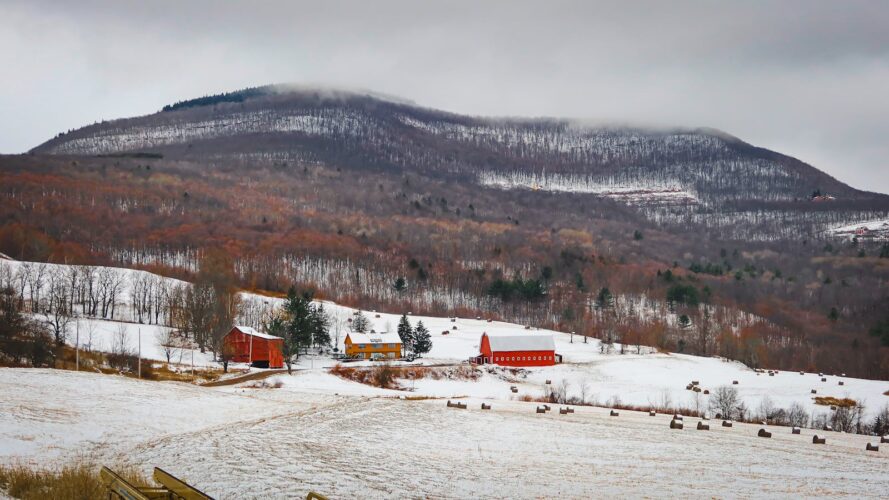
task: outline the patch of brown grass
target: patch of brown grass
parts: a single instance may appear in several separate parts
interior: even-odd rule
[[[888,396],[889,396],[889,390],[887,390],[887,391],[883,393],[883,395]]]
[[[856,406],[856,401],[852,399],[848,398],[839,399],[834,397],[826,396],[815,396],[815,404],[820,405],[828,406],[847,407],[852,407]]]
[[[56,468],[33,468],[23,465],[0,466],[0,490],[14,498],[25,500],[55,499],[60,500],[88,500],[104,498],[107,494],[101,482],[99,474],[101,466],[84,461],[74,463]],[[151,484],[143,475],[132,467],[112,469],[133,485],[142,486]]]

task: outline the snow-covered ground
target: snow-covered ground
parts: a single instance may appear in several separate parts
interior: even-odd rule
[[[884,240],[889,240],[889,219],[877,219],[875,220],[869,220],[843,226],[832,228],[828,232],[836,236],[840,236],[848,238],[858,237],[863,239],[867,238],[881,241]]]
[[[468,410],[448,409],[443,400],[404,400],[380,390],[342,382],[318,369],[295,375],[290,390],[232,387],[213,389],[174,383],[143,382],[116,376],[33,369],[0,369],[0,463],[24,460],[42,464],[87,453],[102,463],[130,462],[146,470],[159,465],[217,498],[298,498],[312,489],[335,498],[433,497],[535,498],[648,497],[812,497],[881,498],[889,488],[889,448],[873,453],[864,450],[869,437],[829,432],[826,445],[812,445],[812,430],[792,436],[789,428],[772,428],[772,439],[755,437],[759,426],[737,424],[729,429],[713,425],[709,431],[695,431],[696,419],[687,418],[685,430],[668,429],[669,416],[622,411],[614,418],[603,408],[577,407],[575,414],[535,413],[536,403],[494,401],[492,411],[479,410],[481,399],[466,399]],[[326,384],[340,394],[316,390]]]
[[[565,363],[557,366],[529,369],[513,379],[500,374],[486,374],[476,381],[423,379],[401,383],[411,394],[443,397],[466,396],[504,400],[525,396],[542,397],[546,390],[544,382],[549,379],[555,386],[565,385],[569,397],[585,397],[589,402],[602,404],[615,403],[645,406],[671,406],[698,409],[707,407],[709,397],[684,389],[691,380],[698,380],[705,389],[712,389],[738,381],[736,387],[748,409],[756,411],[767,397],[775,407],[787,408],[794,402],[802,404],[813,414],[828,410],[815,404],[811,389],[816,389],[818,396],[847,397],[864,401],[866,415],[870,415],[889,403],[889,397],[882,394],[889,389],[889,382],[828,376],[827,382],[821,382],[817,375],[780,372],[775,376],[759,374],[739,363],[713,358],[657,353],[643,347],[643,354],[602,354],[600,342],[564,333],[485,319],[436,317],[408,315],[410,322],[415,327],[421,320],[431,333],[433,349],[414,364],[433,365],[451,365],[460,363],[477,354],[482,333],[520,335],[552,335]],[[162,326],[82,318],[70,329],[68,342],[73,345],[78,331],[81,347],[107,351],[120,337],[119,330],[124,329],[127,344],[133,354],[139,349],[140,337],[142,357],[165,361],[166,356],[159,344],[159,336],[170,329]],[[331,333],[340,352],[355,309],[324,301],[324,307],[331,319]],[[181,282],[139,271],[115,269],[125,283],[119,293],[120,318],[131,318],[129,282],[140,277],[164,280],[173,286]],[[370,311],[362,311],[376,331],[395,331],[401,314]],[[301,391],[338,392],[330,383],[332,376],[319,374],[316,379],[300,378],[296,388]],[[316,370],[334,365],[335,361],[328,356],[303,355],[296,364],[297,369]],[[283,300],[242,292],[242,301],[276,308]],[[191,364],[192,350],[176,348],[171,359],[174,363]],[[194,350],[195,366],[214,365],[211,354]],[[14,272],[27,263],[3,261]],[[48,268],[64,272],[68,266],[47,264]],[[521,389],[517,395],[508,390],[510,385],[518,385]],[[295,384],[288,378],[283,378],[286,389]],[[349,366],[368,366],[371,362],[358,362]]]

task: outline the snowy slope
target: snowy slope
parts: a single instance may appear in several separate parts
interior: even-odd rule
[[[870,437],[829,432],[826,445],[811,445],[812,430],[793,436],[788,428],[773,428],[773,439],[756,438],[758,426],[739,424],[730,429],[713,426],[710,431],[694,431],[695,419],[687,419],[686,430],[669,430],[667,416],[622,411],[614,418],[603,408],[578,407],[573,415],[536,414],[535,403],[497,401],[489,412],[479,410],[480,400],[466,400],[469,410],[448,409],[442,400],[408,401],[377,394],[367,387],[364,395],[348,396],[308,391],[234,388],[211,389],[172,383],[142,382],[121,377],[38,369],[0,369],[0,464],[24,460],[45,465],[89,453],[98,463],[131,463],[147,471],[159,465],[217,498],[300,498],[313,489],[334,498],[475,497],[489,498],[698,497],[813,497],[880,498],[889,488],[889,453],[863,450]],[[294,377],[309,377],[310,386],[321,382],[314,371]]]

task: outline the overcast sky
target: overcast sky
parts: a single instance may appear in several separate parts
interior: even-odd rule
[[[856,187],[889,193],[889,1],[743,1],[488,2],[252,1],[0,1],[0,153],[21,153],[60,132],[100,120],[151,113],[173,101],[250,86],[290,82],[372,90],[403,97],[429,107],[477,115],[553,116],[623,123],[718,128],[755,144],[800,158]]]

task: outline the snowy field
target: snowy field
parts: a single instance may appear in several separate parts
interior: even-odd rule
[[[132,462],[147,470],[158,465],[181,476],[217,498],[297,498],[314,489],[335,498],[445,498],[468,497],[498,498],[689,497],[802,497],[881,498],[889,488],[889,449],[865,452],[866,436],[828,433],[826,445],[811,445],[812,430],[793,436],[788,428],[774,428],[771,440],[756,437],[758,426],[739,424],[730,429],[693,430],[697,420],[688,417],[685,430],[669,430],[667,416],[622,411],[619,417],[610,417],[606,409],[578,407],[573,415],[535,414],[536,404],[496,400],[491,411],[480,411],[478,399],[466,400],[469,410],[449,409],[442,400],[411,401],[394,398],[384,391],[342,382],[320,370],[297,374],[288,390],[237,388],[210,389],[175,383],[142,382],[121,377],[38,369],[0,369],[0,463],[24,460],[45,463],[47,459],[76,456],[85,452],[106,463]],[[324,383],[340,393],[317,391]]]
[[[428,365],[454,365],[478,354],[480,336],[485,332],[494,335],[553,335],[557,352],[563,356],[564,364],[524,371],[514,378],[487,373],[476,381],[423,379],[400,384],[412,394],[445,397],[467,396],[504,400],[525,396],[540,397],[545,395],[545,380],[551,380],[554,386],[565,386],[568,397],[584,397],[593,404],[617,403],[644,406],[669,406],[703,410],[709,405],[707,396],[685,390],[687,383],[697,379],[706,390],[729,384],[737,388],[747,408],[755,412],[764,401],[784,409],[796,402],[804,405],[812,416],[829,411],[826,407],[815,405],[812,389],[819,395],[862,400],[868,417],[889,403],[889,382],[827,376],[827,381],[813,373],[778,372],[776,376],[759,374],[739,363],[687,355],[654,353],[643,347],[643,354],[602,354],[600,341],[591,338],[584,344],[583,338],[554,331],[483,319],[434,317],[409,315],[413,327],[420,321],[431,331],[432,351],[414,363]],[[107,351],[123,336],[132,354],[140,350],[144,358],[162,360],[166,358],[157,338],[169,328],[156,325],[82,318],[70,330],[68,342],[73,345],[78,331],[81,347]],[[343,341],[355,309],[324,301],[324,307],[331,319],[331,333],[341,353],[344,349]],[[156,276],[142,271],[115,269],[124,282],[119,295],[120,318],[130,318],[130,281]],[[171,362],[191,365],[193,353],[195,366],[215,365],[212,354],[186,349],[174,349]],[[296,383],[290,378],[282,378],[286,389],[295,383],[300,391],[337,392],[326,375],[317,374],[315,388],[307,377]],[[364,311],[375,331],[395,331],[401,314]],[[333,366],[336,362],[327,356],[300,356],[296,368],[311,370]],[[279,306],[283,300],[242,292],[242,301],[272,307]],[[3,261],[14,272],[27,263]],[[181,284],[178,280],[156,277],[172,285]],[[47,264],[48,268],[63,270],[68,266]],[[521,390],[515,395],[509,389],[510,385],[517,385]],[[358,362],[348,366],[368,366],[371,362]],[[243,365],[232,364],[235,369],[246,369]]]

